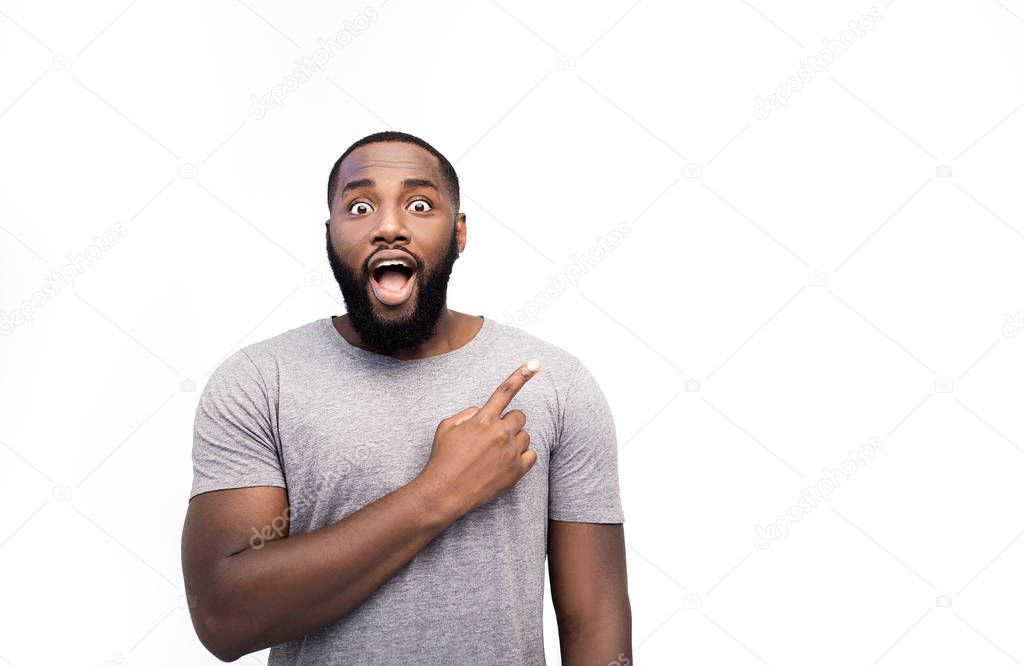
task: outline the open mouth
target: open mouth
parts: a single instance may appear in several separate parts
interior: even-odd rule
[[[377,299],[387,305],[398,305],[406,301],[410,297],[415,280],[414,270],[399,262],[390,262],[386,261],[372,271],[370,280],[371,286]]]

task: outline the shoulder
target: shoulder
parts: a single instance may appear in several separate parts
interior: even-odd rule
[[[322,344],[324,331],[329,324],[327,318],[318,318],[275,335],[244,346],[240,349],[253,358],[271,356],[284,358],[290,355],[295,355],[310,351],[310,347]]]
[[[318,345],[322,344],[325,321],[321,318],[312,321],[260,340],[246,344],[230,353],[218,366],[214,374],[241,372],[258,375],[266,384],[275,383],[281,367],[303,357],[308,357],[311,353],[316,354]]]

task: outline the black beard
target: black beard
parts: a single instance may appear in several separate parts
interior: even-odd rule
[[[433,337],[442,310],[446,303],[447,287],[452,268],[459,255],[454,227],[447,250],[432,272],[417,275],[415,307],[409,316],[393,321],[380,319],[376,314],[375,303],[370,295],[369,276],[363,267],[357,274],[342,262],[332,246],[328,230],[326,245],[328,259],[343,296],[349,318],[363,343],[379,353],[388,355],[400,350],[411,350]]]

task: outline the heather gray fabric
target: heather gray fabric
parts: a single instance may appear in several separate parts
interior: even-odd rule
[[[346,342],[327,316],[236,351],[215,370],[201,394],[195,417],[193,452],[194,478],[190,496],[218,489],[267,485],[288,488],[292,535],[312,531],[339,520],[415,478],[426,463],[438,422],[468,406],[483,404],[503,379],[522,363],[536,356],[543,367],[516,395],[508,409],[523,409],[537,462],[514,487],[455,521],[355,610],[306,637],[272,647],[268,664],[544,664],[543,612],[547,519],[620,524],[624,520],[619,493],[616,434],[610,408],[594,377],[575,355],[522,330],[485,317],[480,332],[464,346],[436,357],[403,361],[361,349]],[[251,542],[260,543],[255,528]]]

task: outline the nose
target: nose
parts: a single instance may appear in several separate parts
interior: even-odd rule
[[[378,218],[376,227],[373,232],[372,242],[375,244],[381,242],[390,244],[400,241],[409,242],[409,233],[400,210],[396,210],[394,206],[385,206]]]

